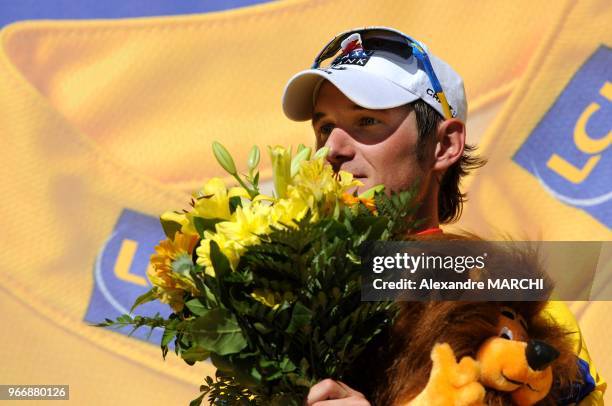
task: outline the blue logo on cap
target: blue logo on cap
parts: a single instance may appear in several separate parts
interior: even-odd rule
[[[146,275],[150,257],[154,252],[154,247],[165,237],[158,218],[139,213],[128,209],[124,209],[118,220],[113,232],[99,252],[94,265],[94,288],[86,315],[84,320],[91,323],[103,322],[105,318],[114,319],[118,316],[128,312],[137,297],[147,292],[151,287]],[[170,306],[155,301],[141,305],[134,311],[137,315],[152,316],[159,312],[163,316],[167,316],[171,311]],[[162,329],[155,329],[148,338],[149,328],[142,328],[133,333],[132,337],[151,342],[157,345],[161,342]],[[132,328],[128,327],[116,331],[128,335]]]
[[[546,114],[512,159],[537,178],[542,187],[559,201],[585,211],[609,228],[612,227],[612,49],[602,45],[584,64],[574,76],[551,108]]]

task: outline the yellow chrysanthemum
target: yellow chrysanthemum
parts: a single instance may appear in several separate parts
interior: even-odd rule
[[[198,291],[188,272],[192,259],[192,253],[199,239],[197,235],[178,233],[175,233],[174,240],[168,239],[162,241],[155,248],[156,253],[152,255],[151,260],[152,267],[147,272],[148,277],[154,287],[154,291],[159,300],[170,305],[176,313],[181,311],[184,305],[183,296],[185,292],[189,292],[194,295],[198,295]]]
[[[210,258],[210,241],[214,241],[218,244],[221,251],[228,259],[233,270],[239,262],[240,257],[247,247],[259,243],[259,239],[258,235],[267,234],[270,230],[271,219],[270,214],[271,210],[270,206],[261,204],[252,203],[247,204],[243,207],[238,207],[229,221],[224,221],[216,224],[215,229],[216,232],[205,231],[203,242],[197,250],[198,259],[197,263],[204,267],[208,274],[214,275],[214,271]]]
[[[344,192],[342,195],[342,200],[345,205],[350,206],[354,206],[361,202],[367,208],[374,214],[377,214],[376,204],[375,206],[374,198],[358,197],[348,193]]]
[[[205,268],[205,272],[209,275],[214,276],[215,272],[210,257],[210,242],[215,241],[219,247],[221,252],[226,256],[233,270],[239,262],[240,257],[246,248],[235,241],[227,239],[223,234],[206,231],[205,230],[201,245],[196,249],[197,259],[197,264]]]
[[[216,226],[217,233],[222,234],[228,239],[233,240],[242,245],[247,246],[259,243],[258,235],[267,233],[270,229],[270,207],[257,204],[242,207],[238,207],[234,213],[231,220],[218,223]]]

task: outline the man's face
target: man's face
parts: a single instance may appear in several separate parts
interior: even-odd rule
[[[361,193],[378,184],[383,184],[388,191],[397,191],[409,189],[416,180],[420,180],[420,190],[424,193],[429,182],[430,174],[417,160],[416,151],[418,134],[415,112],[405,106],[381,110],[364,109],[351,101],[329,82],[325,81],[321,86],[315,103],[312,121],[318,147],[327,146],[331,149],[327,159],[336,170],[343,170],[351,173],[364,184],[357,192]]]

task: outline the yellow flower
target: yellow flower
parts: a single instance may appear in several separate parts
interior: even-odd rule
[[[205,230],[201,245],[196,249],[197,257],[197,264],[205,268],[205,273],[211,276],[216,275],[210,258],[210,242],[215,241],[219,246],[221,253],[223,253],[228,260],[232,269],[235,269],[239,261],[240,257],[245,250],[243,246],[239,244],[235,241],[229,240],[222,234],[215,233]]]
[[[195,235],[197,232],[192,222],[188,213],[183,213],[170,211],[163,213],[160,217],[162,223],[167,222],[173,222],[181,225],[180,229],[181,233],[186,234],[191,234]]]
[[[229,191],[228,197],[230,198],[235,197],[239,197],[243,198],[248,199],[250,198],[249,193],[247,190],[242,187],[232,187]]]
[[[320,216],[328,215],[333,212],[337,204],[341,201],[342,195],[350,189],[362,185],[360,181],[354,180],[352,174],[342,171],[338,173],[334,173],[332,168],[322,157],[314,160],[304,162],[299,169],[293,182],[295,192],[292,190],[290,194],[308,202],[309,207],[313,212],[313,221],[317,221]]]
[[[193,295],[197,295],[198,291],[191,277],[188,272],[192,259],[192,253],[199,239],[197,235],[189,234],[185,234],[177,232],[174,237],[174,240],[168,239],[162,241],[155,248],[156,253],[152,255],[151,260],[152,268],[148,268],[147,275],[153,286],[155,294],[161,301],[170,305],[176,313],[181,311],[184,305],[183,298],[185,292],[189,292]]]
[[[245,246],[253,245],[259,242],[259,235],[269,232],[270,222],[269,216],[271,207],[262,205],[250,205],[243,207],[238,207],[234,213],[232,220],[221,222],[216,225],[216,230],[218,234],[224,235],[227,239],[235,241],[239,244]]]
[[[350,189],[362,184],[346,172],[335,173],[322,155],[312,160],[306,160],[310,150],[304,150],[296,157],[292,171],[290,151],[279,146],[269,148],[273,164],[274,181],[277,197],[260,195],[249,201],[247,191],[243,188],[233,188],[228,192],[226,187],[220,179],[211,179],[200,193],[192,214],[187,216],[191,223],[194,216],[209,218],[217,218],[225,220],[215,224],[215,229],[205,231],[202,242],[197,250],[197,263],[205,268],[207,274],[215,275],[210,258],[210,242],[215,241],[230,263],[231,268],[235,270],[241,256],[248,247],[260,243],[260,236],[270,232],[272,226],[277,227],[294,226],[310,209],[312,216],[311,221],[316,222],[321,218],[337,211],[339,205],[349,204],[343,200],[343,196]],[[229,199],[233,196],[239,196],[243,199],[241,207],[237,207],[233,214],[229,211]],[[365,199],[361,200],[371,210],[374,203]],[[295,177],[290,176],[295,170]]]
[[[361,202],[367,208],[374,214],[377,214],[377,209],[373,197],[369,198],[365,197],[357,197],[350,194],[345,191],[342,195],[342,201],[345,205],[350,206],[354,206]]]
[[[276,146],[274,147],[268,147],[269,152],[271,157],[273,174],[274,184],[277,197],[282,198],[286,197],[287,187],[291,182],[291,151],[281,146]]]
[[[183,225],[189,222],[188,221],[185,215],[185,213],[176,212],[172,211],[169,211],[165,212],[160,216],[162,220],[168,221],[172,221],[182,225]]]
[[[343,193],[342,197],[342,201],[343,201],[345,205],[350,206],[356,205],[359,201],[359,198],[348,193]]]
[[[212,178],[207,182],[196,196],[196,200],[193,212],[188,215],[191,222],[193,217],[200,217],[210,219],[215,218],[224,219],[228,219],[231,217],[229,204],[229,196],[225,183],[220,178]]]
[[[276,201],[272,207],[271,216],[271,223],[278,227],[287,226],[295,226],[295,221],[301,220],[309,209],[308,201],[303,200],[297,193],[293,192],[289,198]]]
[[[198,257],[197,263],[205,268],[207,274],[214,275],[214,269],[210,257],[210,241],[215,241],[218,245],[221,251],[227,258],[232,269],[236,269],[241,256],[246,250],[248,246],[254,245],[260,242],[259,235],[264,235],[270,232],[270,226],[275,223],[273,214],[274,206],[270,206],[267,199],[262,199],[255,202],[245,202],[243,206],[237,207],[230,220],[220,222],[215,225],[215,232],[205,230],[203,239],[201,244],[196,251]]]

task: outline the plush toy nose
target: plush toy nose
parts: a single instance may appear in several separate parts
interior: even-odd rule
[[[558,350],[542,341],[538,340],[530,340],[525,351],[529,367],[534,370],[543,370],[560,355]]]

